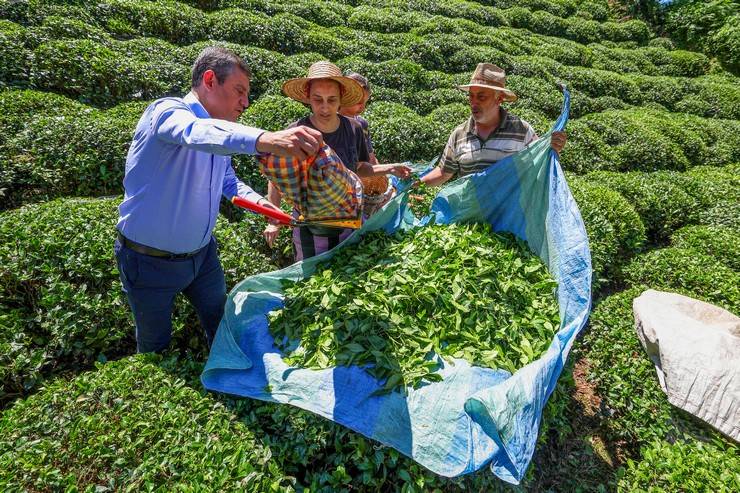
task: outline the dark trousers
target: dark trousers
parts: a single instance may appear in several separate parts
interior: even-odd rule
[[[182,292],[194,306],[206,336],[209,348],[223,314],[226,297],[226,288],[224,274],[219,259],[215,239],[211,238],[210,243],[191,258],[179,259],[172,259],[149,256],[134,251],[122,245],[119,240],[115,241],[114,248],[122,284],[135,318],[137,347],[139,353],[162,351],[169,346],[172,333],[172,312],[176,295]]]

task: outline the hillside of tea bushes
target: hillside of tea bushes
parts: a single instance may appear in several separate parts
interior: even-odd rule
[[[267,0],[0,0],[0,485],[2,490],[109,490],[187,489],[267,491],[497,491],[510,489],[485,470],[458,479],[442,479],[394,451],[332,423],[292,407],[205,393],[198,378],[207,354],[193,310],[178,299],[172,348],[164,356],[134,356],[133,326],[113,259],[112,244],[126,153],[135,124],[148,103],[162,95],[182,95],[189,89],[191,64],[203,47],[217,42],[241,54],[253,69],[251,104],[241,122],[276,131],[307,113],[304,106],[280,95],[280,84],[322,58],[368,76],[374,90],[366,114],[380,161],[428,161],[439,154],[451,130],[468,116],[467,99],[453,86],[467,81],[477,62],[489,61],[507,70],[507,83],[520,97],[508,107],[544,133],[560,111],[561,97],[555,82],[564,82],[573,93],[568,142],[560,161],[589,232],[594,268],[594,311],[547,406],[538,448],[521,489],[536,491],[602,491],[629,490],[740,491],[740,449],[710,428],[668,404],[634,331],[630,301],[647,287],[684,293],[740,313],[740,25],[732,0],[717,0],[718,26],[699,26],[723,43],[699,43],[674,14],[664,30],[676,38],[656,37],[657,27],[613,9],[606,0],[301,0],[290,2]],[[229,288],[246,276],[290,264],[290,240],[284,233],[276,250],[269,250],[260,235],[264,222],[224,205],[216,232]],[[259,190],[266,187],[251,157],[234,158],[236,173]]]

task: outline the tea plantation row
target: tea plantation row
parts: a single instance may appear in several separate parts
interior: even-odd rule
[[[0,92],[0,157],[5,164],[0,171],[0,190],[5,208],[28,202],[70,195],[108,195],[120,193],[125,157],[132,132],[146,104],[142,102],[125,103],[108,110],[98,110],[63,97],[41,92],[12,90]],[[719,120],[655,110],[626,109],[605,111],[575,120],[569,124],[570,141],[562,155],[563,168],[580,174],[596,170],[617,171],[642,170],[682,170],[705,164],[722,166],[740,161],[740,123],[736,120]],[[442,105],[424,117],[398,103],[374,102],[368,109],[366,116],[372,123],[373,140],[382,161],[433,159],[440,153],[452,128],[469,117],[469,109],[460,102]],[[266,95],[255,102],[242,116],[241,122],[270,130],[278,130],[307,113],[300,103],[275,95]],[[265,184],[251,157],[239,156],[234,161],[237,174],[257,188],[264,190]],[[530,120],[541,134],[548,128],[549,120],[535,109],[534,105],[513,110]]]
[[[553,79],[561,80],[592,98],[613,96],[628,104],[658,103],[671,110],[725,118],[737,118],[738,89],[730,77],[720,70],[714,75],[706,75],[709,65],[706,59],[695,68],[681,52],[658,47],[639,49],[610,48],[594,44],[587,46],[557,38],[532,35],[528,31],[495,29],[491,34],[422,32],[418,35],[389,35],[355,30],[343,37],[333,29],[318,28],[319,40],[292,50],[281,41],[264,38],[270,29],[277,29],[275,21],[266,17],[251,25],[235,25],[226,30],[214,30],[208,37],[228,43],[250,63],[255,72],[253,94],[258,97],[266,91],[277,92],[283,79],[303,74],[313,60],[328,58],[347,68],[362,71],[380,88],[406,93],[451,87],[468,79],[470,72],[480,60],[495,62],[511,74],[538,79],[551,85],[543,92],[554,91]],[[40,26],[26,27],[6,20],[0,21],[0,51],[6,55],[0,69],[0,85],[27,86],[61,92],[98,105],[109,105],[135,98],[148,98],[171,91],[178,92],[189,85],[189,67],[206,42],[200,41],[184,46],[177,46],[160,39],[143,37],[121,41],[113,38],[104,29],[68,17],[48,16]],[[587,100],[574,106],[578,115],[600,110]],[[233,24],[244,11],[234,11],[225,17]],[[263,33],[261,39],[243,33]],[[408,97],[391,93],[387,98]]]
[[[156,36],[178,43],[186,43],[207,38],[210,30],[224,18],[223,12],[231,8],[257,13],[252,19],[267,15],[272,15],[279,30],[296,34],[294,44],[300,43],[301,35],[298,28],[307,27],[301,20],[333,28],[362,28],[370,31],[387,32],[405,32],[421,25],[434,25],[439,16],[460,23],[465,22],[492,27],[507,27],[524,28],[536,33],[553,34],[585,43],[601,40],[626,41],[645,43],[651,35],[647,25],[641,21],[618,22],[587,19],[588,12],[581,16],[562,17],[526,4],[530,2],[507,8],[496,8],[462,0],[453,0],[445,2],[419,2],[414,5],[407,2],[375,2],[378,6],[367,5],[356,7],[334,2],[322,2],[318,7],[305,0],[289,4],[273,1],[247,0],[226,0],[217,3],[215,11],[207,13],[181,2],[167,0],[154,3],[141,0],[108,0],[104,2],[79,1],[31,0],[27,2],[16,2],[5,0],[0,6],[2,17],[23,23],[36,23],[48,15],[54,14],[72,18],[94,19],[118,36]],[[556,5],[556,2],[538,1],[539,6]],[[604,18],[609,16],[597,12],[597,17]]]

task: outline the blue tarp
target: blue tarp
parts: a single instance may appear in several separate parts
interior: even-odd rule
[[[455,181],[441,189],[432,204],[432,215],[418,220],[407,208],[407,192],[402,192],[334,250],[275,272],[254,275],[238,284],[229,295],[225,311],[201,379],[206,389],[296,406],[315,413],[394,448],[438,474],[449,477],[463,475],[487,465],[504,481],[519,483],[534,453],[543,407],[554,388],[577,334],[584,326],[590,309],[591,265],[588,241],[580,213],[568,188],[556,154],[549,146],[550,132],[563,129],[568,119],[569,95],[564,91],[563,110],[553,129],[528,148],[479,173]],[[496,231],[509,231],[524,239],[532,250],[544,261],[557,281],[561,326],[545,355],[514,373],[473,366],[463,360],[455,360],[454,365],[445,363],[439,371],[444,380],[402,393],[372,395],[384,385],[358,366],[313,370],[288,367],[268,330],[267,313],[283,306],[281,279],[301,280],[314,274],[317,264],[331,258],[336,250],[359,240],[364,233],[382,228],[389,233],[401,228],[424,227],[431,219],[438,223],[489,222]]]

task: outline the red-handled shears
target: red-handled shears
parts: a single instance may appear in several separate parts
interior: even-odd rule
[[[279,224],[295,227],[302,226],[321,226],[356,229],[360,228],[362,222],[360,218],[314,218],[310,220],[304,220],[303,216],[299,216],[297,219],[281,211],[250,201],[235,195],[232,199],[232,203],[237,206],[259,214],[274,220]]]

